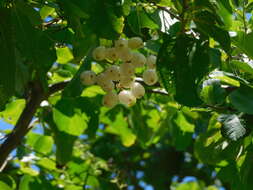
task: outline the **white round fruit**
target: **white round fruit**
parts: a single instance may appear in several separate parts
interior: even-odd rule
[[[132,55],[132,57],[131,61],[135,68],[136,67],[143,67],[146,62],[146,57],[142,54],[137,52],[133,52]]]
[[[119,99],[119,102],[125,105],[130,106],[134,105],[136,103],[136,99],[134,95],[133,95],[131,91],[127,90],[125,90],[121,91],[118,95]]]
[[[116,61],[118,58],[118,56],[116,48],[107,48],[106,50],[106,54],[105,55],[106,59],[108,59],[112,61]]]
[[[96,48],[95,48],[92,53],[93,58],[98,61],[100,61],[104,59],[105,59],[106,53],[106,48],[104,46],[100,46]]]
[[[155,69],[156,67],[156,63],[157,57],[153,55],[151,55],[147,57],[146,62],[148,69]]]
[[[134,79],[132,78],[134,77],[123,75],[120,76],[119,87],[122,88],[130,88],[133,83]]]
[[[118,96],[117,94],[113,92],[111,92],[107,93],[105,96],[104,94],[103,100],[103,102],[102,100],[104,106],[111,108],[118,104]]]
[[[120,68],[118,66],[114,65],[111,66],[106,69],[105,74],[108,78],[109,79],[113,81],[119,81],[120,79]]]
[[[148,85],[154,85],[158,80],[158,78],[155,70],[151,69],[147,69],[149,70],[144,71],[143,76],[143,81]]]
[[[132,53],[130,49],[126,47],[121,47],[123,48],[117,48],[117,52],[119,59],[120,59],[124,62],[130,62],[132,58]]]
[[[133,63],[127,62],[120,65],[120,75],[126,76],[130,76],[129,77],[133,75],[134,75],[135,71],[135,69],[132,64]]]
[[[96,80],[96,82],[100,87],[103,82],[104,84],[104,82],[109,80],[107,76],[106,77],[105,73],[99,73],[101,74],[97,75]]]
[[[115,41],[115,47],[118,48],[128,47],[128,41],[125,39],[122,38]]]
[[[145,93],[145,89],[140,83],[136,82],[132,84],[131,87],[131,91],[134,96],[139,99],[139,98],[143,97]]]
[[[106,92],[111,92],[115,87],[114,83],[112,82],[114,81],[108,80],[107,81],[101,82],[99,86]]]
[[[143,47],[143,42],[141,38],[139,37],[133,37],[129,39],[128,42],[128,47],[132,49],[137,49]]]
[[[87,85],[91,85],[95,84],[96,80],[96,74],[92,71],[86,71],[82,72],[80,76],[80,81],[81,79],[82,84]]]

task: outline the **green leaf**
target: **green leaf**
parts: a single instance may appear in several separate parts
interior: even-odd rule
[[[190,145],[192,141],[192,137],[194,130],[195,126],[187,120],[183,113],[183,112],[179,111],[173,118],[173,121],[172,121],[174,125],[172,125],[170,129],[172,137],[173,144],[177,150],[181,151],[186,150],[186,148]]]
[[[200,104],[201,102],[197,95],[197,91],[195,81],[196,80],[195,76],[196,76],[192,67],[188,56],[190,52],[188,51],[193,47],[193,43],[192,39],[186,36],[179,36],[177,39],[175,46],[175,71],[174,76],[175,74],[176,90],[175,99],[180,103],[187,106],[195,106]]]
[[[197,182],[190,182],[186,183],[183,183],[178,185],[175,190],[202,190],[204,188],[204,184]]]
[[[44,19],[49,16],[53,13],[55,12],[55,8],[48,6],[43,6],[40,10],[40,15],[42,19]]]
[[[74,58],[72,53],[70,49],[68,47],[65,47],[61,48],[57,48],[56,50],[57,56],[57,60],[56,60],[57,62],[62,64],[67,63],[73,59]]]
[[[0,189],[5,190],[12,190],[12,188],[7,185],[7,184],[2,181],[0,181]]]
[[[87,127],[87,123],[89,119],[85,113],[82,113],[81,109],[76,107],[76,103],[74,99],[65,99],[67,98],[59,100],[53,110],[53,118],[56,124],[59,131],[66,133],[70,135],[77,136],[81,135]]]
[[[240,70],[238,71],[244,72],[250,74],[253,78],[253,64],[250,62],[245,62],[234,60],[230,62],[232,63],[231,64],[237,68],[238,69]]]
[[[37,25],[41,24],[40,16],[38,11],[35,11],[32,7],[27,4],[23,3],[23,1],[17,1],[13,9],[12,24],[13,22],[13,30],[14,30],[17,43],[17,48],[20,52],[20,55],[24,56],[27,62],[30,62],[30,67],[38,71],[38,75],[42,78],[45,73],[49,70],[56,59],[56,55],[54,47],[54,42],[48,37],[44,31],[38,29]]]
[[[242,185],[240,178],[240,174],[236,164],[236,162],[232,162],[227,165],[228,166],[223,167],[218,171],[217,175],[221,180],[230,184],[233,190],[242,189]]]
[[[245,135],[246,131],[246,130],[243,123],[242,124],[242,120],[239,119],[237,115],[233,114],[234,115],[223,114],[218,117],[218,121],[222,123],[222,134],[226,137],[233,141],[236,141]]]
[[[47,136],[31,132],[27,135],[27,141],[26,143],[30,146],[37,152],[44,154],[47,154],[51,152],[52,151],[53,143],[53,138],[51,136]]]
[[[252,59],[253,57],[253,49],[252,45],[253,41],[253,32],[246,34],[243,32],[237,32],[237,35],[234,37],[232,39],[233,44],[237,46],[240,50]]]
[[[194,145],[194,154],[199,161],[208,164],[214,165],[218,165],[222,164],[222,161],[227,159],[232,160],[236,158],[240,149],[241,144],[237,142],[229,142],[224,139],[220,131],[220,124],[217,120],[217,115],[213,115],[209,122],[207,132],[203,133],[197,137],[197,138]]]
[[[39,152],[45,154],[47,154],[51,152],[52,151],[53,143],[53,138],[50,136],[42,136],[39,138],[38,139],[34,145],[34,149]]]
[[[231,46],[231,40],[228,31],[227,31],[216,25],[215,26],[215,21],[218,22],[216,15],[207,11],[201,11],[196,13],[194,22],[196,23],[197,29],[201,31],[204,34],[211,37],[218,42],[221,46],[226,52],[226,53],[230,54]]]
[[[37,181],[36,178],[32,178],[34,177],[27,175],[25,175],[21,178],[19,186],[19,190],[29,190],[36,189],[40,189],[40,185]]]
[[[0,111],[0,115],[4,120],[4,121],[13,125],[15,125],[25,106],[25,100],[23,99],[19,99],[12,101],[13,102],[7,104],[5,110],[1,112]]]
[[[108,127],[106,128],[106,132],[114,134],[119,135],[124,146],[129,147],[133,145],[135,143],[136,137],[133,133],[131,129],[127,127],[129,126],[128,125],[122,114],[123,113],[119,113],[114,121],[110,122]]]
[[[84,60],[78,71],[77,71],[75,75],[69,83],[64,89],[63,94],[64,97],[76,97],[80,96],[83,90],[84,90],[84,86],[81,82],[80,79],[80,75],[83,71],[88,70],[91,68],[91,64],[92,60],[91,55],[91,50],[88,55]]]
[[[253,114],[253,104],[252,100],[253,96],[253,89],[250,87],[245,86],[241,86],[241,87],[235,90],[231,93],[230,92],[229,96],[228,96],[231,103],[235,108],[241,112],[247,113],[249,114]]]
[[[0,45],[1,43],[0,50],[0,56],[2,61],[0,73],[0,109],[3,109],[4,104],[6,103],[9,98],[9,97],[13,95],[15,90],[15,66],[16,68],[15,59],[15,48],[14,43],[15,39],[14,37],[14,33],[12,29],[12,24],[11,18],[13,13],[12,13],[11,9],[5,8],[0,8]]]
[[[204,81],[202,85],[202,88],[200,94],[201,99],[207,104],[212,105],[222,104],[225,100],[226,94],[225,88],[224,90],[221,86],[220,80],[216,79],[209,79],[205,81]]]
[[[141,30],[143,28],[157,29],[159,28],[157,24],[153,21],[151,17],[149,17],[149,16],[142,7],[138,6],[132,10],[130,14],[127,18],[127,20],[131,28],[136,34],[141,35],[142,35]]]
[[[16,189],[17,184],[16,183],[14,178],[10,175],[2,173],[1,175],[0,173],[0,182],[4,182],[6,184],[12,189]]]
[[[234,75],[234,74],[221,71],[216,70],[212,72],[209,75],[209,77],[214,79],[218,79],[222,82],[221,83],[236,87],[240,87],[240,82],[245,83],[243,84],[248,84],[248,82],[242,78],[239,77]]]

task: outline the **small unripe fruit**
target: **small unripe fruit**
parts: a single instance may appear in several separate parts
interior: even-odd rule
[[[128,42],[128,47],[132,49],[137,49],[143,47],[143,42],[141,38],[139,37],[133,37],[129,39]]]
[[[120,59],[124,62],[130,62],[132,58],[132,53],[130,49],[126,47],[121,47],[123,48],[119,48],[118,47],[117,52],[119,59]]]
[[[136,103],[136,99],[132,93],[132,92],[128,90],[124,90],[120,92],[118,96],[119,98],[119,102],[127,106],[131,106],[135,104]]]
[[[143,67],[146,62],[146,57],[142,54],[137,52],[133,52],[132,55],[132,57],[131,61],[135,68],[136,67]]]
[[[156,63],[157,57],[153,55],[151,55],[147,57],[146,62],[148,69],[155,69],[156,67]]]
[[[83,85],[91,85],[95,84],[96,80],[96,74],[92,71],[85,71],[81,73],[80,78],[81,81]]]
[[[116,48],[107,48],[106,51],[106,59],[108,59],[112,61],[116,61],[118,58],[118,56]]]
[[[120,65],[120,75],[125,75],[130,77],[130,76],[134,75],[135,71],[135,69],[132,64],[132,63],[127,62]]]
[[[120,70],[118,66],[114,65],[110,66],[110,67],[106,69],[105,74],[108,78],[109,79],[113,81],[119,81],[120,79]]]
[[[103,101],[103,105],[107,107],[111,108],[118,104],[118,96],[117,94],[113,92],[111,92],[107,93],[105,96],[104,94]]]
[[[118,48],[128,47],[128,41],[125,39],[119,39],[115,41],[115,47]]]
[[[158,80],[158,78],[155,70],[151,69],[147,69],[149,70],[144,71],[143,76],[143,81],[148,85],[154,85]]]
[[[93,58],[98,61],[100,61],[104,59],[105,59],[106,53],[106,48],[104,46],[100,46],[96,48],[95,48],[92,53]]]
[[[140,83],[136,82],[132,84],[131,87],[131,91],[134,96],[139,99],[139,98],[143,97],[145,93],[145,89]]]

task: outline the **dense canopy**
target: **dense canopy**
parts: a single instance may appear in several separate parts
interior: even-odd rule
[[[169,190],[253,190],[253,141],[252,137],[253,113],[253,0],[0,0],[0,7],[0,190]]]

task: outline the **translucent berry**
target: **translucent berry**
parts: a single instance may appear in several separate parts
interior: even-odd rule
[[[118,96],[117,94],[113,92],[110,92],[106,94],[103,98],[103,105],[107,107],[111,108],[118,104],[119,100],[118,101]]]
[[[101,74],[97,75],[96,80],[96,82],[100,87],[103,82],[104,84],[104,82],[109,80],[107,76],[106,77],[105,73],[99,73]]]
[[[119,39],[115,41],[115,47],[118,48],[128,47],[128,41],[125,39]]]
[[[157,57],[153,55],[151,55],[147,57],[146,62],[148,69],[155,69],[156,67],[156,63]]]
[[[105,74],[108,78],[109,79],[113,81],[119,81],[120,79],[120,68],[118,66],[114,65],[111,66],[106,69]]]
[[[83,85],[91,85],[95,84],[96,80],[96,74],[92,71],[85,71],[81,73],[80,78],[81,81]]]
[[[125,90],[121,91],[118,95],[119,99],[119,102],[127,106],[131,106],[135,104],[136,103],[136,99],[134,95],[133,95],[131,91],[127,90]]]
[[[120,73],[121,75],[125,75],[130,77],[130,76],[134,75],[135,71],[135,69],[132,64],[132,63],[127,62],[120,65]]]
[[[106,92],[111,92],[115,87],[114,83],[112,82],[114,81],[108,80],[103,82],[100,84],[100,87]]]
[[[121,47],[123,48],[118,48],[117,51],[119,59],[120,59],[124,62],[130,62],[132,58],[132,53],[130,49],[126,47]]]
[[[130,88],[134,81],[133,77],[125,75],[121,75],[120,77],[119,86],[121,88]]]
[[[142,54],[137,52],[133,52],[132,55],[132,61],[131,59],[132,64],[136,67],[143,67],[146,62],[146,57]]]
[[[151,69],[147,69],[149,70],[144,71],[143,76],[143,81],[148,85],[154,85],[158,80],[158,78],[155,70]]]
[[[137,49],[143,47],[143,42],[141,38],[139,37],[133,37],[129,39],[128,42],[128,47],[132,49]]]
[[[106,58],[112,61],[116,61],[118,58],[118,56],[116,48],[107,48],[106,51]]]
[[[93,58],[98,61],[100,61],[104,59],[105,59],[106,53],[106,48],[104,46],[100,46],[96,48],[95,48],[92,53]]]
[[[131,87],[131,91],[134,96],[139,99],[139,98],[143,97],[145,93],[145,89],[140,83],[136,82],[132,84]]]

